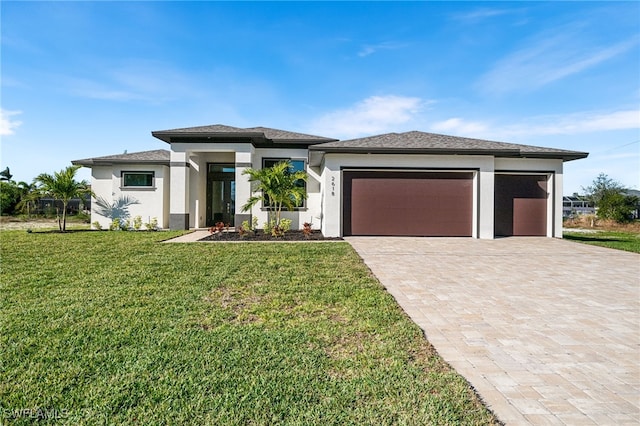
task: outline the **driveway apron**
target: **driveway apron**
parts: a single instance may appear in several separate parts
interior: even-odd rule
[[[640,255],[549,238],[507,238],[492,240],[447,238],[347,237],[347,241],[352,245],[375,275],[412,319],[424,330],[427,338],[447,362],[469,381],[494,413],[506,424],[567,425],[640,425]]]

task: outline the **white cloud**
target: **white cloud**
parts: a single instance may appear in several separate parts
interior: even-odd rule
[[[151,103],[161,103],[169,99],[183,98],[187,96],[192,96],[196,91],[192,89],[191,85],[186,77],[179,72],[162,63],[139,61],[134,62],[117,67],[102,70],[91,78],[68,78],[67,83],[71,92],[77,96],[93,99],[116,101],[141,101]]]
[[[23,113],[20,111],[12,111],[0,109],[0,135],[5,136],[14,134],[17,127],[19,127],[23,122],[15,120],[10,117]]]
[[[623,110],[611,112],[584,112],[571,114],[536,117],[516,123],[496,123],[467,120],[457,117],[434,123],[430,126],[432,131],[443,132],[456,135],[503,140],[522,137],[550,135],[571,135],[615,130],[640,129],[640,110]]]
[[[348,108],[334,111],[327,113],[313,121],[311,126],[314,132],[334,137],[347,138],[393,131],[400,125],[406,124],[412,121],[426,103],[418,97],[407,97],[392,95],[385,96],[373,96],[365,99]]]
[[[433,131],[445,133],[454,133],[460,135],[464,134],[469,135],[477,134],[485,132],[488,128],[486,123],[475,121],[466,121],[460,118],[456,117],[435,123],[430,127]]]
[[[481,77],[477,85],[481,91],[497,94],[515,91],[530,91],[585,70],[626,52],[638,44],[640,39],[636,37],[610,45],[597,47],[582,42],[582,34],[578,31],[567,28],[562,28],[551,35],[540,35],[533,40],[530,45],[526,46],[497,62],[493,68]]]
[[[497,16],[508,14],[513,14],[519,10],[497,9],[481,8],[483,9],[478,9],[472,12],[454,15],[454,19],[465,21],[478,21]]]
[[[364,45],[358,53],[358,57],[365,57],[377,52],[381,50],[393,50],[402,48],[406,46],[405,44],[392,42],[385,42],[372,45]]]

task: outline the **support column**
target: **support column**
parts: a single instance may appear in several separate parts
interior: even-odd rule
[[[563,219],[562,215],[563,197],[563,164],[560,163],[556,170],[555,174],[551,174],[547,187],[553,188],[548,201],[550,205],[548,208],[548,218],[550,215],[552,219],[548,225],[548,237],[563,238]]]
[[[189,229],[189,169],[188,154],[185,152],[173,151],[177,147],[172,146],[170,165],[170,204],[169,227],[172,230],[184,230]]]
[[[243,212],[241,207],[244,206],[251,195],[251,184],[249,181],[249,176],[242,173],[247,169],[253,167],[252,160],[254,149],[251,145],[249,151],[235,151],[235,187],[236,191],[235,196],[235,209],[234,213],[235,217],[235,226],[237,227],[241,225],[243,221],[247,221],[251,224],[252,216],[251,211]]]
[[[495,181],[494,166],[492,161],[491,167],[482,166],[479,172],[479,182],[477,187],[479,192],[477,208],[478,234],[478,238],[483,239],[494,239],[495,193]]]

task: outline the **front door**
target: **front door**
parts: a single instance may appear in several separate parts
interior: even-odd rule
[[[206,226],[210,227],[220,222],[230,226],[235,226],[234,220],[235,204],[235,164],[225,164],[213,163],[208,165],[207,180],[207,198],[206,221]]]

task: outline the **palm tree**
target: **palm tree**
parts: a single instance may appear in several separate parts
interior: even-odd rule
[[[31,211],[36,207],[38,201],[42,196],[42,195],[35,182],[31,184],[21,181],[17,184],[20,189],[20,202],[16,205],[16,209],[25,213],[26,213],[28,218],[30,218]]]
[[[58,214],[58,220],[60,231],[66,232],[66,212],[69,201],[73,198],[80,198],[88,194],[93,195],[87,182],[83,180],[79,182],[74,179],[77,171],[81,166],[73,165],[51,175],[46,173],[41,174],[35,178],[35,182],[39,184],[39,188],[43,194],[50,196],[55,199],[62,201],[62,223]]]
[[[271,217],[275,212],[275,225],[280,227],[280,218],[283,208],[291,210],[300,205],[307,196],[306,189],[301,183],[307,180],[307,174],[303,171],[294,171],[290,161],[286,160],[278,163],[271,167],[260,169],[247,169],[242,173],[249,175],[249,182],[259,182],[254,188],[253,192],[261,194],[251,196],[242,208],[243,211],[248,211],[261,200],[264,207],[269,206],[269,222],[271,222]]]

